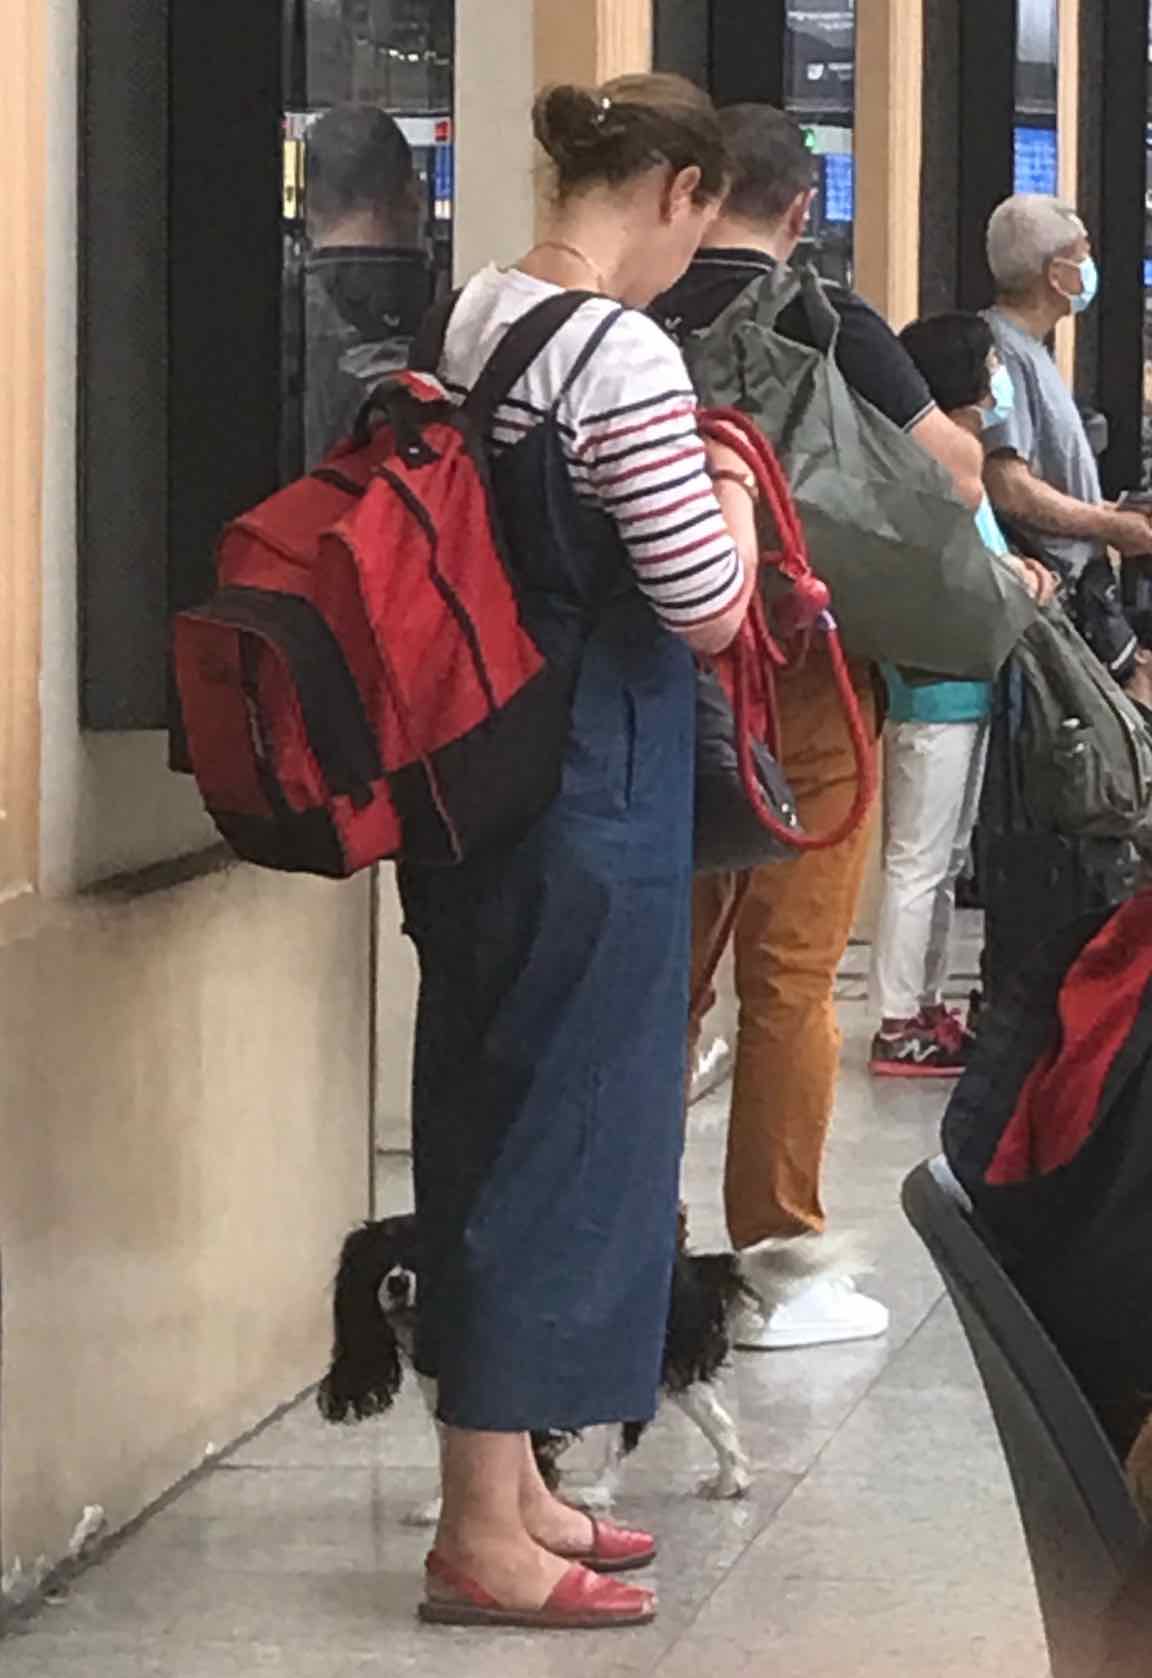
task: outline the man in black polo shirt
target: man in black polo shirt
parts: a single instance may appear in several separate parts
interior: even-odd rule
[[[739,1250],[820,1235],[825,1226],[820,1187],[823,1150],[835,1094],[840,1042],[834,999],[836,976],[850,935],[870,845],[868,827],[841,845],[756,871],[736,921],[736,971],[741,1013],[729,1128],[725,1196],[730,1236]],[[813,160],[798,125],[772,107],[744,105],[721,112],[735,169],[730,196],[702,251],[680,283],[654,306],[655,317],[677,338],[712,325],[745,287],[792,257],[804,234],[812,200]],[[960,498],[975,511],[982,499],[982,447],[936,408],[924,380],[891,329],[867,303],[846,288],[830,286],[827,293],[841,319],[837,361],[850,386],[917,440],[949,470]],[[805,827],[825,831],[844,815],[856,781],[852,748],[827,654],[815,648],[802,669],[778,684],[783,760]],[[772,1349],[872,1337],[887,1330],[886,1307],[862,1295],[829,1265],[815,1281],[766,1318],[749,1317],[737,1337],[746,1349]],[[731,905],[735,881],[710,875],[697,881],[694,906],[697,972],[703,969]],[[862,664],[853,673],[863,712],[876,731],[873,669]],[[802,307],[792,306],[779,318],[778,329],[804,343],[808,329]]]

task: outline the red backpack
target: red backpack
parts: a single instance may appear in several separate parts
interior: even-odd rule
[[[568,726],[569,674],[549,664],[522,623],[499,536],[486,468],[488,430],[494,410],[587,294],[570,292],[546,300],[509,329],[466,401],[456,405],[433,378],[412,372],[387,381],[374,394],[354,434],[318,468],[231,523],[219,544],[217,593],[203,606],[176,616],[173,666],[190,760],[205,803],[222,835],[241,858],[273,868],[342,878],[385,858],[446,865],[525,830],[558,791]]]

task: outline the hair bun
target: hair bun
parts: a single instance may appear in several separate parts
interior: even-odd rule
[[[607,102],[588,89],[570,85],[558,85],[543,91],[536,100],[533,112],[533,126],[536,138],[550,158],[562,169],[566,161],[599,145],[603,139]]]

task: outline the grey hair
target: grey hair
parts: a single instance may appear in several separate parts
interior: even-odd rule
[[[1054,197],[1020,193],[1005,200],[994,212],[988,225],[987,248],[989,265],[998,288],[1009,295],[1027,291],[1043,274],[1049,262],[1066,252],[1087,235],[1087,229],[1074,207]]]

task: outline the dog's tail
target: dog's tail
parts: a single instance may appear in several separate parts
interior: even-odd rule
[[[381,1305],[379,1293],[386,1276],[400,1265],[406,1253],[403,1241],[394,1221],[363,1224],[346,1238],[342,1251],[334,1289],[334,1342],[331,1365],[318,1389],[317,1402],[323,1418],[334,1423],[362,1420],[385,1412],[393,1405],[402,1380],[400,1350],[394,1329]]]

